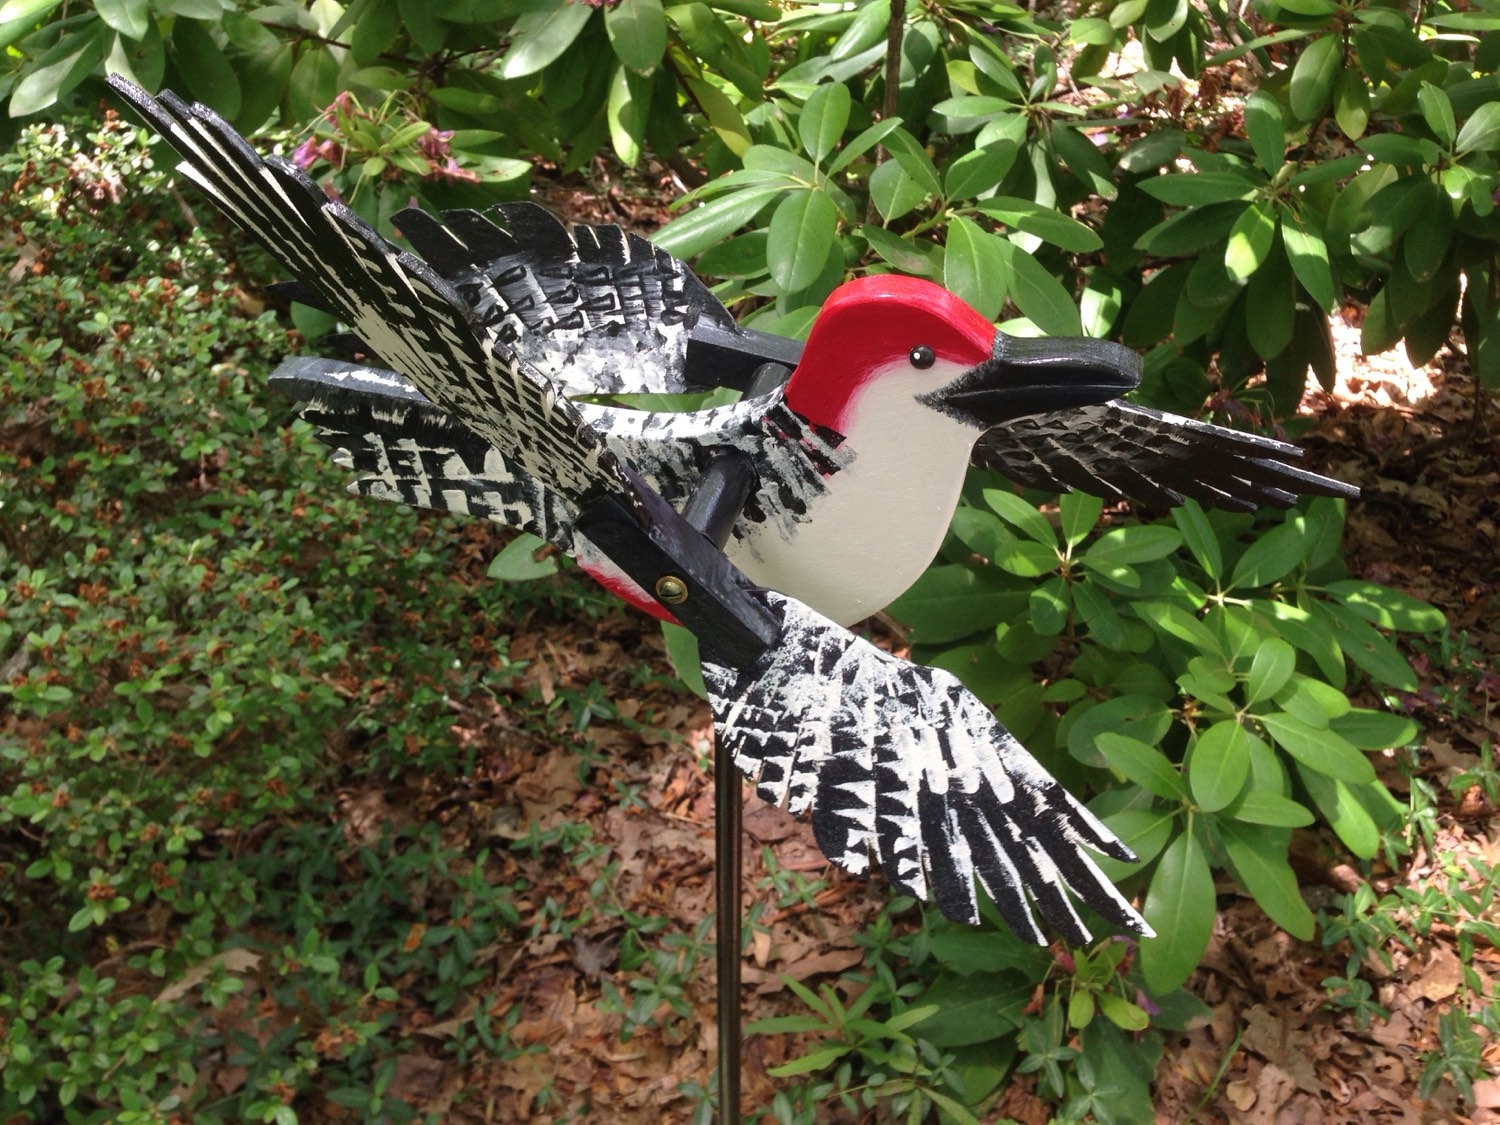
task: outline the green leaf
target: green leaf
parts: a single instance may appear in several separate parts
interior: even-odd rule
[[[944,194],[948,200],[966,200],[995,187],[1005,176],[1015,162],[1019,149],[1009,142],[999,142],[990,146],[973,150],[963,155],[949,165],[944,176]]]
[[[1315,818],[1304,806],[1279,794],[1259,789],[1251,789],[1228,810],[1228,814],[1243,822],[1278,827],[1303,827],[1312,824]]]
[[[1300,529],[1295,523],[1284,523],[1270,530],[1248,548],[1235,567],[1229,583],[1231,587],[1261,587],[1276,582],[1292,571],[1304,558],[1307,546]]]
[[[1033,988],[1030,978],[1014,972],[993,972],[948,976],[940,980],[919,997],[923,1005],[936,1005],[939,1010],[920,1025],[920,1037],[939,1047],[956,1047],[1000,1038],[1020,1025]]]
[[[1299,764],[1299,770],[1304,786],[1329,825],[1354,855],[1364,859],[1373,859],[1379,851],[1380,832],[1369,812],[1358,798],[1353,788],[1341,781],[1328,778]]]
[[[1078,253],[1086,253],[1102,248],[1102,239],[1092,229],[1050,207],[1019,198],[998,196],[978,202],[977,206],[980,211],[1009,226],[1066,250]]]
[[[1230,277],[1236,280],[1245,280],[1258,270],[1270,254],[1276,227],[1275,214],[1268,205],[1256,203],[1248,207],[1231,228],[1225,254],[1225,266]]]
[[[1181,532],[1164,524],[1132,524],[1112,528],[1097,539],[1088,549],[1085,555],[1101,563],[1133,565],[1164,558],[1174,553],[1184,543]]]
[[[1196,206],[1227,201],[1252,199],[1258,192],[1263,182],[1237,172],[1212,172],[1175,173],[1144,180],[1137,185],[1141,191],[1165,203],[1176,206]]]
[[[1391,643],[1351,609],[1339,604],[1317,604],[1314,610],[1315,615],[1321,615],[1332,622],[1335,640],[1351,660],[1377,682],[1405,691],[1417,691],[1419,684],[1409,662]]]
[[[837,174],[859,157],[878,144],[892,131],[901,125],[901,118],[891,117],[883,120],[861,131],[839,151],[838,155],[828,166],[827,171],[830,176]]]
[[[1222,572],[1222,554],[1218,539],[1201,506],[1195,500],[1188,498],[1172,512],[1174,522],[1182,534],[1184,543],[1210,579],[1217,580]]]
[[[817,87],[806,101],[797,126],[804,150],[815,163],[819,164],[834,151],[848,124],[852,102],[848,88],[841,83],[826,83]]]
[[[1216,913],[1213,880],[1203,848],[1191,832],[1183,832],[1166,849],[1151,880],[1142,913],[1157,936],[1141,940],[1142,970],[1152,993],[1168,993],[1182,984],[1200,961],[1211,937]]]
[[[885,139],[885,146],[906,173],[929,194],[940,195],[942,191],[939,176],[931,158],[916,139],[903,128],[892,129]]]
[[[1362,750],[1378,750],[1409,745],[1421,732],[1415,721],[1400,715],[1360,708],[1353,708],[1343,715],[1331,717],[1329,728]]]
[[[1374,769],[1366,756],[1346,740],[1330,730],[1316,728],[1286,712],[1273,712],[1255,716],[1279,746],[1299,761],[1322,774],[1354,784],[1363,784],[1375,780]]]
[[[1194,801],[1205,812],[1215,812],[1228,806],[1241,792],[1250,769],[1250,736],[1236,720],[1228,719],[1216,723],[1198,736],[1188,760],[1188,779]]]
[[[988,705],[995,706],[1011,701],[1019,694],[1035,687],[1027,666],[1010,661],[997,650],[995,644],[986,642],[945,647],[922,662],[932,667],[944,669],[956,675],[975,696]]]
[[[129,40],[140,40],[146,35],[149,24],[149,0],[95,0],[95,9],[106,24]],[[0,23],[6,22],[4,16],[0,14]]]
[[[650,83],[622,64],[615,68],[609,87],[606,108],[606,116],[612,145],[617,156],[625,165],[633,167],[640,159],[644,134],[650,108]]]
[[[1281,106],[1271,94],[1259,89],[1245,103],[1243,114],[1246,131],[1260,167],[1269,174],[1273,175],[1285,164],[1286,135]]]
[[[304,45],[299,51],[288,81],[287,101],[296,120],[311,120],[321,115],[337,96],[338,65],[324,47]]]
[[[1285,834],[1221,819],[1218,826],[1229,859],[1245,888],[1273,921],[1295,937],[1305,941],[1312,939],[1315,928],[1314,917],[1300,894],[1296,878],[1286,858]]]
[[[964,976],[995,971],[995,965],[1004,965],[1009,971],[1019,971],[1029,978],[1036,974],[1045,974],[1052,960],[1044,949],[1024,941],[1007,930],[981,929],[954,926],[937,930],[927,940],[927,949],[935,961],[943,967]]]
[[[60,4],[62,0],[5,0],[0,5],[0,24],[21,23],[38,24]]]
[[[660,63],[667,47],[668,31],[661,0],[621,0],[612,7],[605,6],[604,19],[607,35],[616,58],[626,66],[639,73],[648,73]]]
[[[173,58],[193,96],[227,118],[235,118],[241,109],[241,91],[239,82],[225,55],[203,24],[197,21],[177,19],[172,34]]]
[[[1186,800],[1188,792],[1177,767],[1158,750],[1138,739],[1107,730],[1094,739],[1095,746],[1112,768],[1129,780],[1133,781],[1152,793],[1167,800]]]
[[[1355,66],[1342,69],[1337,80],[1334,95],[1334,107],[1335,119],[1341,131],[1352,140],[1360,140],[1368,126],[1370,91],[1363,74]]]
[[[943,285],[971,305],[984,317],[991,320],[998,314],[1009,290],[1009,273],[1003,239],[984,230],[971,220],[956,215],[948,226],[946,252],[944,256]]]
[[[1445,192],[1435,184],[1429,184],[1428,200],[1405,234],[1402,247],[1404,261],[1411,277],[1418,282],[1429,282],[1436,276],[1446,260],[1454,238],[1455,220],[1453,205]],[[1443,314],[1443,328],[1446,332],[1452,325],[1452,302]],[[1407,321],[1408,341],[1411,337],[1411,323]]]
[[[1068,492],[1059,497],[1059,510],[1061,527],[1065,541],[1070,548],[1078,545],[1096,525],[1102,512],[1103,502],[1099,497],[1080,492]]]
[[[719,138],[735,155],[743,157],[751,146],[752,140],[747,124],[733,100],[715,86],[707,82],[684,76],[682,80],[708,119],[710,126]]]
[[[1171,602],[1140,599],[1131,604],[1134,612],[1160,634],[1176,638],[1202,653],[1222,656],[1222,649],[1218,639],[1204,623],[1181,606]]]
[[[1105,991],[1096,995],[1100,1012],[1111,1022],[1125,1031],[1143,1031],[1150,1025],[1150,1017],[1144,1009],[1111,992]]]
[[[11,93],[9,105],[9,116],[13,118],[25,117],[47,108],[83,81],[104,57],[113,34],[101,23],[91,24],[65,35],[54,47],[39,58],[34,69],[24,75]]]
[[[1129,809],[1101,818],[1106,825],[1124,845],[1132,850],[1137,858],[1137,863],[1128,863],[1103,856],[1092,857],[1107,877],[1113,880],[1120,880],[1139,873],[1141,867],[1151,862],[1162,850],[1171,836],[1173,826],[1181,809],[1154,807],[1149,809]]]
[[[1300,121],[1311,121],[1324,111],[1329,102],[1342,62],[1342,42],[1338,35],[1328,34],[1313,40],[1303,51],[1293,68],[1289,90],[1289,102],[1293,113]]]
[[[897,161],[889,160],[878,165],[871,174],[869,184],[871,198],[884,219],[889,222],[904,216],[922,204],[930,194],[908,175]]]
[[[1295,651],[1290,644],[1279,638],[1270,638],[1262,643],[1254,656],[1247,684],[1247,700],[1252,704],[1272,697],[1287,683],[1295,669],[1296,658]]]
[[[501,62],[501,76],[507,79],[522,78],[539,72],[561,56],[576,40],[592,14],[594,8],[582,3],[561,3],[522,13],[512,29],[510,45]]]
[[[1456,121],[1452,105],[1446,92],[1429,82],[1423,81],[1418,91],[1417,101],[1424,120],[1434,134],[1445,146],[1453,147],[1457,133]]]
[[[1095,1014],[1095,1003],[1094,994],[1086,989],[1076,989],[1070,997],[1067,1009],[1067,1021],[1070,1028],[1079,1029],[1086,1027],[1092,1020]]]
[[[1489,101],[1478,108],[1468,119],[1458,133],[1455,144],[1455,151],[1459,156],[1478,151],[1489,151],[1500,147],[1500,102]]]
[[[1051,137],[1055,151],[1067,165],[1070,172],[1104,200],[1114,200],[1119,193],[1111,169],[1091,140],[1070,126],[1063,125],[1054,119]]]
[[[1081,336],[1083,332],[1078,308],[1070,292],[1029,253],[1010,242],[1001,239],[999,246],[1009,271],[1010,296],[1024,316],[1044,332],[1054,336]]]
[[[1302,217],[1288,210],[1282,212],[1281,230],[1284,245],[1294,273],[1303,287],[1323,311],[1333,309],[1335,292],[1326,245],[1321,235],[1302,225]]]
[[[697,257],[694,269],[699,275],[723,278],[759,278],[767,274],[766,251],[769,234],[764,230],[757,230],[717,243]]]
[[[1347,714],[1351,706],[1346,695],[1340,690],[1313,678],[1294,673],[1283,689],[1273,697],[1279,707],[1312,726],[1319,728],[1328,728],[1331,719]]]
[[[534,534],[520,533],[497,554],[487,569],[487,577],[504,581],[530,581],[557,573],[558,569],[557,559],[550,555],[539,559],[535,557],[538,550],[546,546],[546,542]]]
[[[1054,576],[1030,593],[1028,601],[1030,620],[1037,633],[1044,636],[1056,636],[1062,632],[1068,621],[1069,602],[1067,587],[1060,576]]]
[[[872,224],[863,224],[857,230],[880,258],[902,272],[920,276],[930,276],[935,268],[931,259],[907,239]]]
[[[1182,211],[1152,227],[1136,239],[1134,247],[1157,256],[1172,257],[1201,254],[1216,243],[1227,238],[1247,209],[1247,205],[1237,202],[1201,206]],[[1173,267],[1157,276],[1171,276],[1179,268],[1184,281],[1188,275],[1185,263],[1182,267]]]
[[[911,588],[888,607],[892,616],[911,627],[913,642],[921,644],[940,644],[992,629],[999,623],[1013,620],[1025,613],[1029,589],[1015,589],[1011,580],[990,571],[983,574],[958,565],[930,566]]]
[[[1009,543],[1005,551],[995,556],[993,560],[1000,569],[1023,578],[1033,578],[1052,573],[1058,569],[1060,560],[1056,547],[1051,547],[1024,539],[1016,538]]]
[[[1323,676],[1336,686],[1343,686],[1346,676],[1345,662],[1337,641],[1332,637],[1330,629],[1305,609],[1283,602],[1266,599],[1253,599],[1250,604],[1254,610],[1275,623],[1275,631],[1301,651],[1312,657]]]
[[[1057,546],[1057,534],[1048,520],[1033,505],[1009,490],[992,488],[983,490],[982,495],[985,502],[995,513],[1036,542],[1048,548],[1055,553]]]
[[[350,37],[351,52],[356,63],[363,67],[374,63],[391,43],[401,26],[401,13],[398,4],[389,0],[363,4],[354,23]]]
[[[852,1044],[840,1044],[814,1049],[806,1054],[781,1065],[769,1068],[767,1073],[779,1078],[799,1075],[826,1069],[854,1050]]]
[[[674,219],[651,236],[654,244],[676,256],[690,258],[729,236],[748,223],[774,198],[787,190],[785,182],[749,187],[710,201]]]
[[[838,212],[833,200],[822,190],[810,189],[793,192],[776,207],[770,223],[767,259],[772,278],[784,292],[795,292],[805,288],[817,278],[827,260],[837,232]]]
[[[1325,591],[1339,602],[1367,621],[1386,629],[1422,633],[1439,632],[1446,624],[1446,618],[1442,611],[1426,602],[1388,587],[1359,580],[1342,580],[1327,584]]]
[[[399,0],[398,5],[403,25],[417,48],[429,56],[438,54],[442,50],[448,34],[448,25],[440,16],[437,6],[426,3],[422,0]]]

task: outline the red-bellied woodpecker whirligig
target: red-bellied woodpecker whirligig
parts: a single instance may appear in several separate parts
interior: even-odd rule
[[[976,881],[1020,936],[1041,943],[1038,913],[1075,943],[1089,936],[1069,891],[1110,923],[1144,935],[1149,927],[1092,862],[1088,849],[1129,861],[1132,853],[1068,794],[952,675],[892,657],[843,628],[900,596],[930,562],[948,527],[969,464],[995,468],[1022,484],[1175,504],[1186,497],[1229,508],[1292,504],[1297,494],[1354,495],[1354,489],[1296,467],[1297,447],[1138,407],[1119,398],[1138,382],[1139,359],[1121,346],[1094,340],[1026,340],[1008,336],[938,285],[892,275],[863,276],[838,288],[819,313],[805,345],[741,328],[684,264],[616,226],[565,227],[535,204],[503,204],[487,212],[399,213],[393,222],[421,256],[397,249],[286,161],[261,157],[213,112],[112,79],[112,86],[179,150],[183,172],[293,274],[294,296],[332,312],[347,326],[354,362],[292,358],[273,375],[368,495],[485,517],[544,537],[632,603],[691,628],[700,639],[720,754],[727,753],[767,800],[808,817],[828,859],[855,873],[878,864],[896,886],[959,920],[977,921]],[[750,391],[732,406],[667,414],[592,404],[584,396],[700,390],[718,383]],[[682,514],[716,488],[717,535]],[[767,362],[795,369],[783,385],[753,378]]]

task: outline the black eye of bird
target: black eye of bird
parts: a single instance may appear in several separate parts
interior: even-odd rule
[[[912,348],[909,354],[909,360],[913,367],[924,370],[930,368],[936,362],[936,355],[930,347],[923,345]]]

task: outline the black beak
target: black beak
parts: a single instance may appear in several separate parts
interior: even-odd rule
[[[1087,337],[1023,338],[997,332],[991,358],[965,372],[946,386],[921,398],[925,404],[984,429],[1027,415],[1108,402],[1135,388],[1140,381],[1141,359],[1134,351],[1116,343]]]

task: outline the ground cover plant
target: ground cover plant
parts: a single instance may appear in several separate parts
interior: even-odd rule
[[[450,1078],[482,1056],[509,1061],[525,1112],[564,1114],[580,1103],[529,1050],[555,1031],[506,997],[507,950],[618,949],[612,976],[584,972],[613,1037],[692,1044],[703,1010],[699,919],[575,900],[634,852],[556,800],[580,774],[642,815],[692,807],[686,773],[654,786],[598,750],[660,745],[649,731],[690,713],[658,676],[583,660],[559,681],[550,654],[524,640],[605,603],[562,580],[502,582],[554,569],[525,542],[504,551],[489,531],[356,502],[257,388],[288,340],[286,316],[260,315],[259,266],[222,234],[186,238],[194,208],[133,143],[91,156],[88,125],[30,134],[3,169],[15,256],[0,320],[14,342],[0,399],[0,455],[17,483],[0,512],[5,566],[0,641],[7,701],[0,808],[10,969],[0,1001],[3,1096],[32,1113],[253,1116],[396,1114],[458,1096],[419,1082],[414,1024],[441,1025]],[[5,5],[3,93],[14,120],[95,105],[102,63],[190,91],[249,129],[275,118],[300,129],[283,147],[378,224],[413,195],[435,207],[515,195],[583,170],[597,188],[632,168],[695,203],[674,218],[627,190],[568,218],[641,215],[759,325],[795,334],[848,272],[892,268],[937,279],[1013,330],[1111,334],[1146,352],[1146,402],[1304,430],[1293,413],[1311,375],[1328,390],[1340,365],[1327,314],[1357,307],[1365,352],[1400,344],[1417,367],[1452,342],[1474,382],[1460,412],[1480,425],[1497,378],[1497,13],[1470,4],[1125,2],[1096,9],[802,4],[466,4],[437,16],[383,0],[237,11],[148,0],[76,12],[49,2]],[[1044,496],[976,476],[935,568],[891,611],[916,657],[951,668],[1144,856],[1119,870],[1162,937],[1049,954],[1023,949],[993,925],[964,931],[768,860],[751,950],[794,948],[786,918],[836,906],[867,927],[818,963],[852,976],[819,985],[809,957],[761,957],[798,983],[751,1040],[783,1084],[755,1087],[773,1119],[1032,1111],[1017,1090],[1074,1119],[1141,1120],[1170,1087],[1158,1062],[1214,1033],[1202,973],[1223,972],[1225,892],[1240,891],[1293,938],[1323,937],[1339,962],[1317,1002],[1390,1026],[1389,979],[1451,942],[1465,967],[1411,1077],[1421,1095],[1480,1100],[1494,1021],[1483,876],[1455,855],[1454,801],[1489,808],[1493,645],[1445,628],[1385,542],[1349,562],[1344,510],[1328,501],[1258,519]],[[506,778],[536,785],[534,830],[509,815],[478,830],[420,775],[490,800]],[[1378,460],[1373,503],[1434,504],[1421,481],[1387,486],[1401,434],[1328,437]],[[1308,900],[1307,839],[1354,872],[1345,900]],[[1477,630],[1498,576],[1471,566],[1443,606]],[[1196,1075],[1210,1101],[1243,1054],[1235,1033]],[[421,797],[441,827],[389,815],[384,790]],[[1455,734],[1439,785],[1417,720]],[[704,1069],[681,1101],[706,1113],[713,1097]],[[599,618],[631,654],[648,642]],[[1372,517],[1346,513],[1356,541]]]

